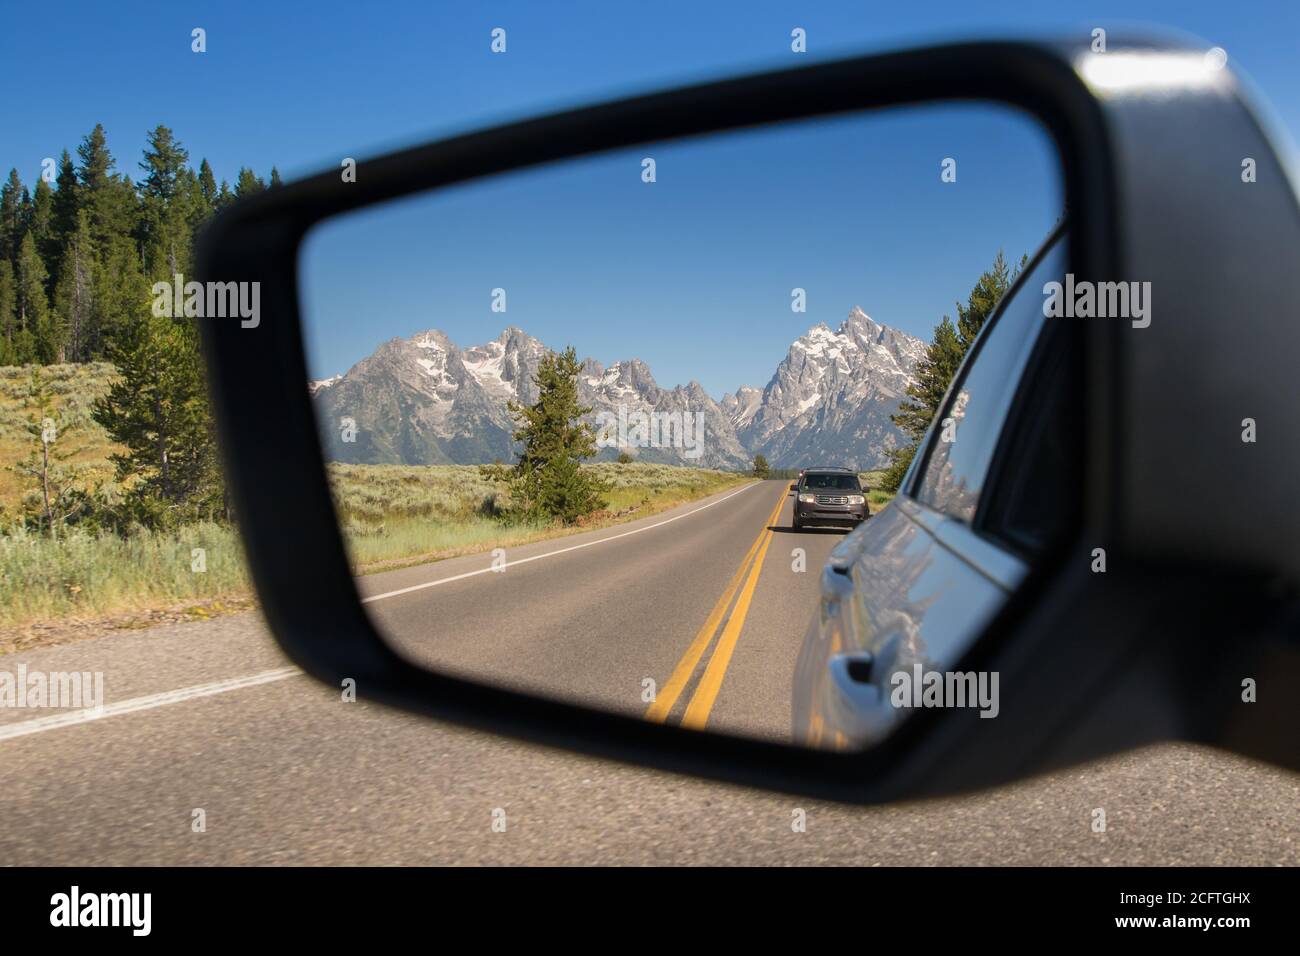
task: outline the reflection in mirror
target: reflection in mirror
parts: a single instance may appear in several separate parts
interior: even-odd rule
[[[961,411],[939,404],[960,360],[1001,296],[1063,218],[1055,152],[1032,121],[1001,107],[961,104],[807,122],[614,152],[500,176],[343,217],[316,228],[303,248],[301,274],[312,392],[341,525],[369,614],[398,652],[439,671],[673,724],[816,746],[853,747],[879,738],[899,717],[890,691],[903,668],[949,666],[1005,598],[1027,556],[970,527],[974,513],[951,514],[896,492],[918,446],[933,441],[962,441]],[[980,450],[949,457],[986,468],[1002,422],[983,421]],[[1037,322],[1025,320],[1020,339],[1038,335]]]

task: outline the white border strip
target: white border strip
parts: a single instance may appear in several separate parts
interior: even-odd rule
[[[412,586],[363,598],[361,604],[370,603],[452,582],[469,578],[496,570],[523,564],[597,545],[657,528],[692,515],[721,503],[751,488],[761,486],[763,482],[755,481],[731,493],[692,510],[655,523],[607,537],[504,563],[496,568],[491,566]]]

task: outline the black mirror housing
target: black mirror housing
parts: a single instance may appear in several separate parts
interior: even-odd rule
[[[1212,535],[1180,524],[1177,500],[1151,504],[1139,476],[1154,454],[1187,454],[1188,434],[1159,437],[1152,417],[1127,418],[1134,406],[1160,412],[1166,403],[1155,383],[1162,349],[1171,349],[1196,368],[1204,356],[1189,345],[1195,330],[1133,344],[1119,323],[1083,322],[1075,330],[1084,373],[1088,464],[1084,527],[1044,561],[989,627],[962,667],[1019,673],[1034,690],[1008,703],[996,734],[968,712],[919,712],[884,741],[860,753],[819,752],[648,723],[431,673],[398,656],[382,639],[362,609],[338,531],[308,391],[298,288],[298,248],[309,229],[321,220],[369,205],[506,171],[643,143],[805,118],[942,101],[979,100],[1011,105],[1035,117],[1052,137],[1059,154],[1069,220],[1069,271],[1098,281],[1151,273],[1173,284],[1175,272],[1151,225],[1173,197],[1187,199],[1179,217],[1213,216],[1216,206],[1196,177],[1211,174],[1198,163],[1171,179],[1160,158],[1144,158],[1143,125],[1153,122],[1151,91],[1120,71],[1091,76],[1086,43],[965,43],[857,58],[701,85],[564,112],[361,161],[351,183],[334,170],[257,195],[223,213],[205,232],[198,252],[201,281],[260,283],[261,321],[206,320],[202,331],[229,482],[262,608],[277,639],[295,664],[329,684],[354,679],[360,696],[437,718],[555,746],[671,770],[833,799],[868,802],[945,793],[1008,780],[1049,767],[1174,734],[1226,744],[1296,767],[1300,761],[1277,722],[1295,719],[1295,704],[1243,720],[1193,702],[1205,682],[1168,679],[1158,700],[1146,695],[1144,721],[1125,720],[1143,694],[1114,676],[1132,662],[1167,677],[1179,650],[1157,642],[1138,648],[1134,632],[1108,633],[1117,615],[1169,605],[1192,578],[1170,575],[1164,558],[1205,559]],[[1267,225],[1257,237],[1242,225],[1229,231],[1238,266],[1256,255],[1273,305],[1300,300],[1300,269],[1288,285],[1276,278],[1279,255],[1298,246],[1300,217],[1280,164],[1230,79],[1178,81],[1176,71],[1159,89],[1160,101],[1196,119],[1195,127],[1162,121],[1162,155],[1224,139],[1259,159],[1261,186],[1245,214]],[[1292,506],[1266,535],[1230,532],[1232,566],[1300,577],[1300,562],[1276,554],[1283,532],[1300,531],[1300,508]],[[1108,57],[1196,57],[1203,51],[1155,44],[1113,45]],[[1238,655],[1274,662],[1295,681],[1295,638]],[[1133,568],[1102,582],[1088,572],[1088,555],[1099,543],[1111,549],[1111,568]],[[1272,634],[1285,610],[1273,600],[1254,624]],[[1270,361],[1300,361],[1300,342],[1293,335]],[[1260,579],[1245,575],[1234,593],[1256,593]],[[1257,387],[1246,404],[1257,406],[1269,397]],[[1278,490],[1270,477],[1263,507]],[[1201,617],[1223,611],[1196,604]],[[1181,309],[1171,301],[1168,324]]]

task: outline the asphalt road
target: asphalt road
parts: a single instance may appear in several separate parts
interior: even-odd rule
[[[560,539],[506,552],[503,570],[445,581],[491,563],[480,557],[361,579],[361,590],[381,631],[410,656],[443,670],[600,707],[680,723],[690,710],[689,724],[776,739],[789,739],[791,684],[796,654],[816,602],[819,570],[842,533],[833,529],[797,535],[789,528],[790,500],[785,483],[772,481],[717,495],[668,513],[577,540]]]
[[[1206,749],[1169,744],[963,799],[861,809],[730,787],[514,743],[343,698],[288,667],[257,615],[248,614],[28,651],[0,658],[0,671],[104,673],[106,713],[80,724],[69,711],[1,709],[0,864],[843,863],[852,864],[1300,864],[1300,776]],[[509,550],[504,572],[491,572],[489,555],[472,556],[361,579],[369,610],[404,651],[463,673],[667,720],[780,739],[789,732],[790,674],[816,591],[818,570],[839,535],[789,532],[789,505],[781,484],[770,481],[615,528]],[[1095,808],[1106,810],[1107,832],[1092,832]],[[796,810],[806,814],[806,832],[791,829]],[[644,700],[646,679],[654,681],[655,702]],[[798,572],[796,549],[804,549],[807,571]]]

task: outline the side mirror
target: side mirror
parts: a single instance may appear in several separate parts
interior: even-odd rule
[[[199,273],[203,282],[259,284],[261,311],[257,321],[213,320],[202,330],[229,482],[262,608],[280,646],[305,671],[332,685],[352,679],[360,696],[437,718],[547,744],[718,779],[843,800],[874,801],[939,794],[998,783],[1157,739],[1199,739],[1300,768],[1294,737],[1297,713],[1296,586],[1300,579],[1300,512],[1292,488],[1300,412],[1287,388],[1300,361],[1300,337],[1287,319],[1300,299],[1300,215],[1280,163],[1228,71],[1214,71],[1199,48],[1113,41],[1104,56],[1081,44],[977,43],[895,52],[683,88],[528,120],[362,161],[349,181],[331,170],[242,201],[215,220],[199,244]],[[1063,252],[1069,289],[1150,281],[1160,312],[1146,327],[1077,310],[1061,318],[1079,374],[1077,441],[1087,468],[1076,520],[1023,568],[971,540],[971,560],[1006,599],[972,608],[970,641],[949,647],[919,647],[903,621],[874,622],[898,660],[939,657],[951,669],[1002,675],[998,721],[964,709],[925,709],[872,729],[861,749],[812,749],[706,732],[686,714],[679,726],[540,696],[526,684],[496,687],[439,664],[437,640],[417,650],[384,639],[381,597],[355,581],[326,469],[303,332],[302,245],[319,223],[380,204],[513,171],[596,157],[603,152],[802,120],[972,100],[1010,107],[1037,121],[1055,148],[1068,220]],[[864,682],[884,661],[831,646],[872,609],[855,606],[856,575],[882,572],[857,559],[865,534],[831,545],[811,642],[825,641],[845,700],[884,699]],[[912,505],[926,462],[916,461],[903,486],[910,491],[863,528],[880,536],[909,521],[941,541],[970,531]],[[720,589],[730,596],[709,618],[725,647],[734,610],[752,599],[761,559]],[[485,563],[470,573],[407,585],[437,599],[469,577],[498,571]],[[1241,449],[1236,421],[1257,415],[1274,437]],[[668,675],[659,693],[717,677],[696,674],[703,645],[684,675]],[[1235,175],[1241,156],[1255,157],[1258,181],[1244,189]],[[1259,703],[1242,706],[1242,680],[1259,682]],[[934,184],[948,153],[936,142]],[[772,521],[752,554],[771,547]],[[1249,490],[1227,503],[1222,488]]]

